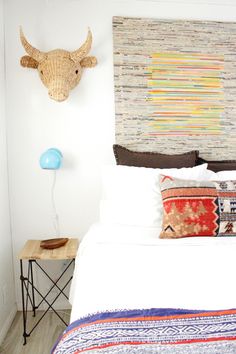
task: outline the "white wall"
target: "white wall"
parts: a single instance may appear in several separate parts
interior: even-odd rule
[[[214,0],[200,1],[171,0],[165,1],[151,0],[22,0],[6,0],[6,15],[7,105],[10,182],[10,194],[13,240],[15,256],[27,239],[51,237],[54,233],[51,220],[50,197],[50,173],[39,168],[38,159],[41,153],[46,149],[53,146],[60,148],[64,155],[64,164],[58,175],[56,190],[56,199],[63,236],[82,237],[92,223],[97,220],[100,192],[100,168],[105,163],[114,163],[112,148],[115,139],[114,134],[113,53],[112,42],[112,16],[116,15],[153,17],[160,18],[198,19],[234,21],[236,16],[235,1]],[[99,65],[95,68],[85,70],[80,84],[70,95],[69,99],[62,103],[54,102],[48,98],[46,89],[40,81],[36,71],[22,68],[19,64],[20,56],[25,54],[19,40],[19,25],[23,26],[25,34],[32,44],[45,51],[57,48],[73,50],[80,46],[86,36],[87,26],[91,27],[94,38],[94,42],[91,53],[97,56]],[[16,261],[16,276],[18,279],[18,265]],[[17,289],[19,289],[19,282],[17,278]]]
[[[13,272],[12,253],[12,248],[10,227],[9,206],[7,166],[6,137],[5,105],[5,79],[4,56],[4,36],[3,13],[3,1],[1,0],[0,3],[0,343],[1,343],[16,312],[15,296]]]

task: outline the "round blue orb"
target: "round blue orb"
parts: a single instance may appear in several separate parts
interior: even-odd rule
[[[61,151],[56,148],[50,148],[41,155],[40,160],[40,165],[42,169],[46,169],[55,170],[60,168],[62,160],[63,155],[62,155]]]

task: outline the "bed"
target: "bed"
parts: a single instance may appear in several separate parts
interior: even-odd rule
[[[183,353],[225,354],[236,353],[236,287],[234,279],[234,271],[236,267],[236,237],[187,237],[175,239],[160,239],[162,214],[160,190],[156,182],[157,169],[130,168],[123,166],[119,168],[115,167],[108,168],[105,173],[105,191],[102,198],[100,222],[92,226],[81,243],[76,261],[73,281],[70,296],[72,305],[71,322],[52,350],[52,354],[67,353],[157,353]],[[172,173],[177,177],[181,177],[181,173],[188,179],[193,178],[201,180],[212,177],[212,172],[206,174],[207,166],[185,169],[179,174],[179,169]],[[162,173],[170,172],[162,169]],[[141,206],[137,201],[142,200]]]

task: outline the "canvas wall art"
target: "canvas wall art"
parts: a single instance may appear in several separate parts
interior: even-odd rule
[[[200,150],[201,156],[210,159],[236,159],[236,23],[228,22],[168,20],[162,20],[139,18],[113,17],[114,68],[116,115],[116,143],[138,151],[156,151],[168,153],[180,153],[194,149]]]

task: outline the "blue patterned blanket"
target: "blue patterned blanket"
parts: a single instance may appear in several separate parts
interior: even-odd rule
[[[108,312],[92,315],[78,320],[71,324],[64,332],[52,350],[50,354],[73,354],[86,353],[91,354],[98,353],[105,354],[124,353],[143,354],[157,353],[166,354],[236,354],[236,310],[214,311],[194,311],[174,309],[150,309],[146,310],[135,310],[115,312]]]

